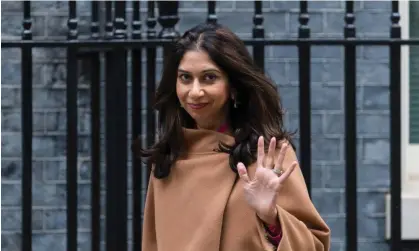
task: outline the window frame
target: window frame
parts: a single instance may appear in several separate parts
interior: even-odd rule
[[[410,128],[409,122],[410,98],[409,92],[410,86],[410,75],[409,62],[410,64],[409,46],[402,46],[401,57],[401,104],[402,130],[401,141],[402,145],[401,149],[402,153],[402,161],[401,165],[402,169],[402,192],[419,196],[419,144],[411,143],[409,142]],[[401,1],[400,6],[401,18],[400,22],[402,30],[402,38],[407,40],[410,36],[409,35],[410,24],[409,15],[411,1]]]

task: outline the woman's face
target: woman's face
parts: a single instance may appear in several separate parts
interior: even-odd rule
[[[226,121],[228,109],[228,103],[230,96],[229,85],[227,75],[211,60],[206,52],[193,50],[186,52],[179,64],[176,86],[176,90],[179,101],[185,110],[195,121],[198,127],[206,129],[215,130]]]

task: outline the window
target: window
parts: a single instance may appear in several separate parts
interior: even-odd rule
[[[419,143],[419,46],[411,46],[409,53],[409,114],[409,144],[418,145]],[[409,33],[411,38],[419,38],[419,2],[414,1],[410,2],[409,19]]]

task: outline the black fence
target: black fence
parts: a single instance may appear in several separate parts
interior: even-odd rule
[[[127,250],[127,166],[129,149],[127,139],[128,114],[127,110],[127,68],[137,69],[131,75],[132,91],[132,138],[136,138],[142,132],[141,109],[147,109],[146,133],[143,144],[151,145],[155,137],[155,115],[152,109],[152,101],[156,86],[155,78],[157,49],[169,45],[172,39],[180,35],[175,29],[178,19],[178,1],[148,1],[141,4],[147,4],[148,11],[145,25],[141,22],[140,15],[140,1],[133,1],[133,20],[131,24],[132,32],[128,32],[126,21],[126,5],[124,1],[105,2],[105,33],[101,36],[99,19],[100,1],[91,1],[91,35],[89,39],[78,40],[78,20],[76,14],[76,1],[69,1],[68,38],[63,41],[32,41],[32,22],[30,8],[31,2],[26,0],[23,4],[23,28],[22,39],[18,41],[2,41],[2,48],[20,48],[22,52],[21,64],[22,70],[22,145],[23,149],[22,202],[22,251],[32,251],[32,133],[33,129],[32,100],[32,49],[37,48],[67,48],[67,251],[77,251],[77,149],[78,141],[77,128],[78,122],[77,105],[78,59],[90,60],[91,88],[91,246],[92,251],[100,251],[100,162],[102,150],[100,143],[100,109],[104,105],[100,103],[100,56],[104,54],[106,71],[106,98],[105,109],[107,121],[105,133],[106,145],[116,146],[106,153],[106,207],[106,250]],[[390,118],[391,215],[391,251],[401,251],[401,142],[400,91],[401,45],[419,45],[419,40],[401,40],[399,1],[393,1],[390,15],[391,25],[388,39],[360,39],[356,37],[354,2],[347,0],[345,14],[344,39],[310,39],[309,17],[307,9],[307,1],[300,1],[299,30],[297,39],[266,39],[264,34],[262,2],[254,1],[253,38],[244,40],[246,44],[253,47],[254,59],[260,66],[264,67],[264,50],[266,45],[297,46],[299,55],[299,69],[300,149],[301,165],[307,184],[311,188],[311,154],[310,87],[310,62],[312,45],[344,46],[345,122],[346,198],[346,250],[357,251],[357,190],[356,167],[357,163],[356,106],[356,46],[361,45],[385,45],[389,46],[390,68]],[[133,250],[141,250],[142,226],[142,204],[144,197],[141,190],[143,178],[140,160],[132,159],[133,173],[132,177],[133,191]],[[217,16],[215,12],[216,1],[208,1],[208,22],[217,22]],[[141,85],[143,74],[146,74],[146,107],[142,107],[143,97]],[[141,71],[141,59],[145,51],[146,57],[146,73]],[[130,66],[127,62],[127,52],[131,52]],[[161,31],[156,30],[157,21],[162,26]],[[158,17],[155,16],[155,8],[158,8]]]

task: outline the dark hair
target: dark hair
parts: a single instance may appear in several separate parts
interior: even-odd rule
[[[272,136],[279,140],[285,140],[291,142],[291,134],[286,132],[283,125],[283,112],[276,86],[253,61],[244,43],[229,29],[218,24],[201,24],[189,30],[179,39],[175,43],[169,59],[164,66],[161,80],[155,95],[155,109],[159,111],[158,141],[148,149],[142,149],[138,147],[133,148],[134,153],[145,158],[154,165],[154,174],[156,178],[163,178],[169,175],[172,164],[176,161],[183,149],[183,132],[182,127],[194,128],[195,124],[192,118],[181,107],[176,92],[176,83],[178,67],[183,56],[187,51],[199,49],[206,52],[214,63],[222,69],[227,74],[230,86],[236,93],[238,107],[230,111],[231,128],[235,139],[235,144],[231,146],[221,143],[218,150],[230,154],[230,168],[237,173],[236,165],[240,160],[247,166],[256,161],[257,143],[259,136],[264,136],[267,146]]]

